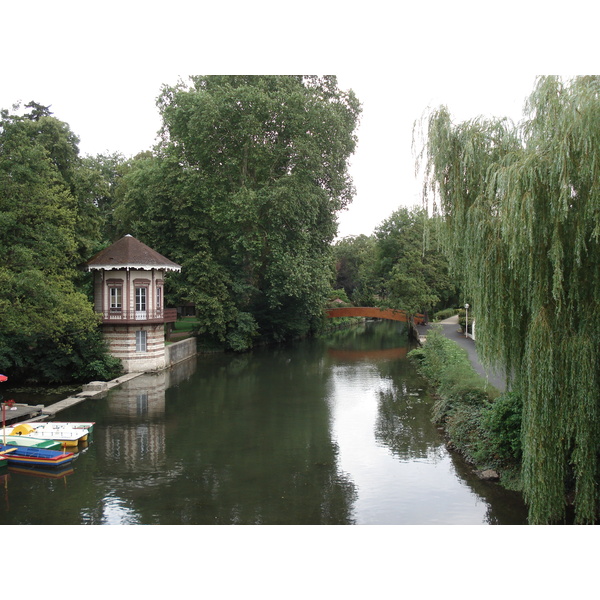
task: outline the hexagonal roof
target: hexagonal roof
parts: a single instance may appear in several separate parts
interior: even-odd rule
[[[181,271],[181,266],[168,259],[130,235],[128,234],[110,246],[99,252],[86,263],[87,270],[116,270],[127,269],[144,270],[159,269],[169,271]]]

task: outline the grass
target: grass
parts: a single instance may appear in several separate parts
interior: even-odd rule
[[[174,324],[174,332],[191,332],[194,328],[198,326],[199,322],[195,316],[189,316],[187,317],[183,317],[177,320]]]
[[[189,316],[178,319],[173,325],[174,327],[171,333],[172,339],[164,343],[168,345],[193,337],[195,328],[199,325],[198,319],[194,316]],[[223,350],[223,344],[210,339],[210,336],[201,335],[197,339],[197,348],[199,353],[219,352]]]
[[[165,342],[168,345],[192,337],[194,329],[198,326],[199,322],[195,316],[178,318],[173,324],[173,328],[169,335],[174,338]]]

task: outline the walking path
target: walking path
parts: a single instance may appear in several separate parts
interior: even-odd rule
[[[445,337],[454,341],[467,351],[469,359],[476,372],[482,376],[492,385],[501,392],[504,392],[506,388],[505,374],[486,370],[480,362],[476,349],[476,342],[470,338],[466,337],[460,330],[458,323],[458,316],[455,316],[438,323],[442,326]],[[420,335],[426,337],[432,325],[421,325],[417,326],[419,331]]]

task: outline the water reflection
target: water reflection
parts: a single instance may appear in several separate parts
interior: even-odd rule
[[[140,376],[110,391],[105,399],[83,402],[60,415],[62,420],[96,421],[94,439],[85,453],[74,464],[74,473],[60,482],[14,473],[7,480],[4,508],[0,504],[0,523],[177,524],[366,524],[486,523],[525,522],[523,503],[497,486],[477,480],[469,470],[446,451],[440,432],[430,423],[431,400],[405,356],[408,349],[400,324],[380,324],[340,331],[324,340],[310,340],[287,347],[267,348],[239,356],[219,354],[198,357],[159,374]]]
[[[131,380],[110,393],[107,399],[108,411],[112,415],[114,424],[101,428],[97,435],[96,443],[102,444],[108,467],[114,472],[124,471],[151,472],[164,469],[166,464],[165,403],[167,376],[166,371],[158,374],[147,375]]]
[[[337,447],[331,440],[328,408],[322,399],[327,394],[329,373],[321,361],[304,360],[296,347],[261,351],[235,358],[220,356],[207,357],[200,361],[194,378],[168,391],[169,421],[179,442],[169,453],[184,464],[188,477],[183,495],[186,514],[192,514],[201,522],[228,523],[301,523],[322,524],[351,522],[349,506],[353,497],[352,485],[344,475],[337,472]]]
[[[409,363],[394,356],[398,349],[388,347],[401,337],[398,326],[381,324],[360,329],[341,332],[330,340],[328,354],[333,363],[335,389],[332,393],[334,432],[341,448],[340,467],[350,473],[358,491],[358,498],[354,508],[357,523],[378,524],[470,524],[526,523],[526,510],[519,494],[508,492],[496,484],[480,481],[467,466],[447,451],[442,434],[431,423],[431,399],[424,389],[424,382],[418,377]],[[354,342],[356,338],[362,339],[357,348]]]
[[[185,524],[284,523],[330,524],[351,523],[350,506],[356,494],[347,476],[337,470],[337,446],[331,439],[327,404],[321,400],[327,394],[329,374],[322,361],[300,362],[295,350],[279,350],[235,357],[219,355],[189,362],[185,378],[175,369],[164,376],[141,376],[110,392],[105,401],[104,423],[96,425],[95,446],[97,487],[104,489],[100,513],[86,509],[86,522],[128,522]]]
[[[443,443],[440,437],[432,434],[431,413],[431,402],[421,388],[410,388],[404,383],[399,386],[390,380],[386,389],[379,389],[377,393],[378,411],[375,427],[375,439],[390,450],[397,458],[404,461],[424,459],[430,461],[440,460],[444,453]]]

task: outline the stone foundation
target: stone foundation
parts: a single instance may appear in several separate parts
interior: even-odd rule
[[[103,325],[103,336],[109,347],[109,351],[112,356],[121,360],[126,373],[154,371],[164,369],[166,365],[165,360],[164,325],[139,325]],[[146,331],[146,351],[136,351],[136,331]]]

